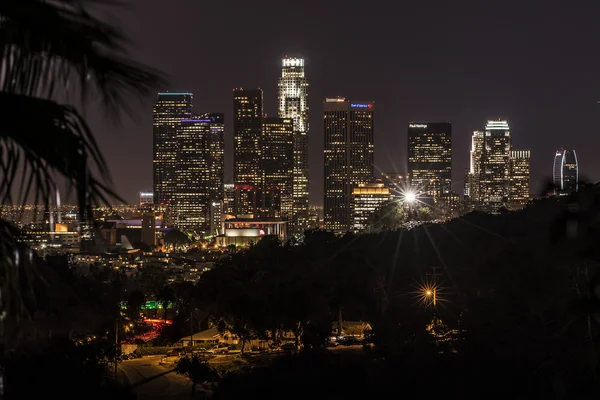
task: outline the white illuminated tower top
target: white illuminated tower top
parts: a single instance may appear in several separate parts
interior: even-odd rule
[[[300,58],[293,58],[285,57],[282,61],[282,74],[278,82],[278,113],[280,118],[292,118],[294,121],[294,132],[301,134],[306,134],[308,130],[308,82],[305,76],[304,65],[304,59]]]

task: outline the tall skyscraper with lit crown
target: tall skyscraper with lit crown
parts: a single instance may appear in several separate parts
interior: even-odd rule
[[[501,207],[502,203],[508,199],[509,193],[509,166],[511,146],[511,140],[510,129],[507,121],[503,120],[492,120],[487,122],[483,136],[479,174],[479,203],[493,211]]]
[[[289,118],[293,120],[294,128],[293,189],[292,221],[294,230],[298,233],[304,228],[299,221],[304,221],[309,209],[309,194],[308,190],[309,174],[308,133],[309,129],[308,118],[309,109],[308,104],[308,82],[305,76],[304,59],[285,57],[282,61],[282,74],[278,82],[278,113],[280,118]]]
[[[172,201],[176,189],[177,163],[177,131],[181,120],[192,118],[192,93],[184,92],[160,92],[153,109],[153,198],[155,204],[168,204]]]

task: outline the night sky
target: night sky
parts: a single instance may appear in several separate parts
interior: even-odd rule
[[[130,57],[168,73],[171,85],[164,90],[194,92],[194,110],[226,113],[226,180],[232,179],[232,89],[236,87],[260,87],[264,90],[265,112],[276,116],[276,87],[283,55],[304,57],[310,86],[310,184],[311,204],[322,204],[323,182],[322,101],[327,97],[344,96],[352,100],[376,101],[375,171],[404,171],[406,156],[406,131],[408,121],[450,121],[453,126],[453,187],[461,194],[473,130],[483,129],[486,119],[508,118],[515,149],[532,149],[532,189],[537,191],[551,174],[554,150],[558,147],[574,148],[578,153],[581,176],[595,182],[600,180],[599,137],[600,101],[600,3],[594,1],[510,0],[506,1],[440,0],[402,2],[398,1],[322,1],[135,0],[126,8],[110,8],[103,16],[121,26],[132,41]],[[86,112],[111,169],[117,192],[129,202],[138,202],[138,191],[152,189],[152,107],[154,96],[141,105],[135,105],[133,119],[125,118],[120,126],[105,123],[103,113],[91,108]]]

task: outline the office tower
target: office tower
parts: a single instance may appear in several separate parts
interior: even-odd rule
[[[235,209],[241,210],[242,209],[247,212],[235,214],[238,217],[246,217],[250,216],[258,218],[265,218],[263,217],[275,218],[279,217],[281,206],[281,193],[280,188],[276,186],[248,185],[236,185],[234,194],[235,202]]]
[[[524,206],[530,199],[530,150],[510,150],[509,169],[509,202],[512,207],[517,207]]]
[[[412,189],[420,195],[438,200],[444,196],[449,196],[452,188],[451,164],[452,156],[451,123],[417,123],[411,122],[408,126],[408,170],[410,177]]]
[[[368,228],[369,224],[369,220],[375,211],[384,203],[390,200],[391,193],[389,188],[382,183],[372,183],[368,184],[360,184],[353,189],[353,213],[352,230],[356,232],[362,231]]]
[[[212,203],[221,201],[223,195],[222,191],[224,176],[224,159],[223,155],[224,143],[224,116],[220,114],[200,114],[191,119],[182,120],[177,132],[177,141],[178,145],[176,169],[177,173],[174,205],[177,216],[177,227],[183,231],[194,231],[205,234],[210,233],[211,207]]]
[[[225,153],[224,145],[225,139],[225,118],[223,113],[205,113],[198,116],[207,129],[209,136],[209,146],[208,151],[209,163],[208,167],[209,183],[209,197],[211,202],[218,202],[223,200],[223,192],[225,169],[224,153]]]
[[[212,201],[210,209],[210,234],[216,236],[221,235],[222,218],[223,206],[223,201]]]
[[[254,202],[251,207],[254,211],[253,212],[254,216],[258,218],[279,218],[281,211],[281,190],[279,186],[255,186],[253,196]]]
[[[501,120],[487,122],[483,139],[479,175],[479,203],[487,209],[491,211],[497,211],[508,198],[509,182],[509,162],[511,146],[511,139],[509,126],[507,121]]]
[[[370,183],[373,179],[374,125],[374,103],[362,102],[351,102],[344,98],[327,98],[324,104],[324,228],[336,232],[345,232],[351,229],[352,221],[352,189],[360,184]]]
[[[402,173],[390,172],[391,173],[381,172],[381,180],[385,187],[389,188],[391,198],[399,198],[404,195],[405,192],[410,189],[410,175],[406,173]]]
[[[579,180],[578,175],[578,162],[575,150],[566,150],[561,148],[555,152],[553,174],[555,191],[559,194],[567,194],[578,190],[578,184]]]
[[[484,132],[480,131],[474,131],[472,137],[472,144],[470,152],[470,167],[465,177],[465,196],[472,204],[478,203],[480,199],[479,179],[481,168],[481,163],[483,148],[483,144]]]
[[[304,59],[285,57],[282,61],[282,74],[278,82],[278,115],[282,118],[291,118],[294,124],[293,193],[293,222],[292,231],[300,232],[306,227],[300,222],[304,219],[303,214],[308,214],[309,202],[308,182],[309,176],[308,133],[309,128],[308,121],[308,82],[305,76],[304,67]]]
[[[140,206],[150,205],[154,203],[153,198],[153,193],[151,192],[140,192],[139,197],[140,195],[140,199],[139,202]]]
[[[236,186],[241,185],[243,186],[248,185],[256,186],[261,184],[262,175],[260,171],[261,145],[261,137],[263,114],[263,93],[261,89],[252,89],[248,90],[240,89],[235,89],[233,93],[233,103],[234,119],[233,123],[234,135],[234,182]],[[250,206],[239,199],[236,199],[236,214],[246,214],[251,213]]]
[[[154,202],[157,204],[169,204],[173,198],[176,184],[177,136],[177,129],[181,120],[190,119],[192,112],[192,93],[163,92],[158,94],[157,100],[153,109],[153,180]]]
[[[234,190],[234,208],[236,217],[240,217],[252,215],[256,212],[256,193],[258,185],[240,184],[236,184]]]
[[[156,246],[156,218],[154,212],[150,212],[143,215],[142,220],[142,225],[141,242],[147,245],[152,247]]]
[[[261,146],[261,161],[262,185],[264,189],[263,194],[267,194],[271,191],[267,188],[278,188],[280,200],[279,199],[280,208],[271,210],[267,213],[276,217],[284,217],[288,218],[292,216],[293,196],[294,141],[293,120],[289,118],[263,118]]]
[[[223,215],[235,216],[235,185],[232,183],[225,183],[223,186]]]

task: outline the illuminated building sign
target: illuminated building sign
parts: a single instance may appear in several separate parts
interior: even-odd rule
[[[409,124],[409,128],[427,128],[428,125],[426,124]]]
[[[303,59],[293,58],[285,58],[287,59],[283,59],[283,66],[302,66],[304,65],[304,61]]]
[[[351,104],[351,108],[366,108],[370,109],[374,106],[371,104]]]

